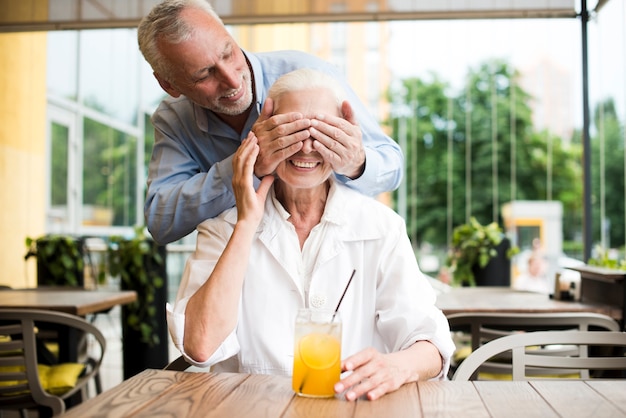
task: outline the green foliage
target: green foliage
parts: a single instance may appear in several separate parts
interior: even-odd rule
[[[112,209],[113,215],[112,225],[125,226],[134,225],[137,221],[137,202],[135,198],[137,187],[141,187],[137,181],[137,138],[95,120],[85,117],[84,121],[83,162],[83,204]],[[53,160],[60,157],[53,155]]]
[[[595,256],[589,259],[587,263],[588,265],[593,266],[609,268],[613,269],[626,270],[626,258],[612,257],[608,250],[600,246],[596,246],[595,251]]]
[[[66,205],[68,201],[68,186],[69,136],[69,128],[52,121],[50,128],[51,130],[51,147],[50,190],[50,204],[53,206],[61,205]]]
[[[582,220],[581,146],[565,144],[564,138],[557,138],[546,133],[533,131],[530,97],[519,85],[517,72],[505,62],[494,59],[468,71],[466,88],[455,93],[446,82],[433,75],[428,79],[409,78],[402,81],[402,88],[389,93],[390,101],[404,105],[409,115],[406,121],[405,177],[407,190],[407,232],[417,247],[422,241],[436,245],[447,245],[452,233],[452,226],[466,222],[468,213],[482,221],[493,220],[503,204],[513,200],[557,200],[563,202],[565,218],[564,233],[566,237],[575,237]],[[399,142],[400,118],[395,116],[388,121],[393,131],[392,136]],[[553,184],[549,192],[546,186],[549,175]]]
[[[591,140],[591,161],[592,201],[594,205],[592,210],[593,238],[594,242],[602,242],[601,232],[605,227],[606,235],[606,245],[613,246],[622,245],[626,242],[625,229],[625,183],[624,140],[623,127],[619,120],[613,99],[607,100],[597,105],[594,114],[597,133]],[[600,210],[600,202],[604,202],[604,214]],[[605,219],[600,219],[604,215]]]
[[[575,258],[581,260],[584,258],[584,243],[580,240],[564,240],[562,248],[564,254],[571,258]]]
[[[36,256],[38,264],[38,274],[41,273],[46,277],[38,277],[38,281],[44,281],[45,285],[68,286],[80,286],[84,268],[83,251],[83,242],[75,237],[64,235],[46,235],[36,239],[29,237],[26,238],[25,243],[28,251],[25,257],[27,259],[32,256]]]
[[[497,252],[496,247],[501,243],[504,236],[503,232],[497,223],[493,222],[487,225],[482,225],[472,216],[469,222],[458,226],[454,228],[450,251],[447,257],[446,262],[453,279],[453,284],[458,285],[467,285],[476,286],[473,269],[477,267],[484,268],[489,262],[493,258],[497,256]],[[509,258],[517,251],[517,248],[511,248],[507,254]]]
[[[157,273],[164,264],[163,258],[159,252],[159,246],[153,241],[146,238],[142,227],[135,227],[135,237],[130,239],[118,236],[111,237],[109,247],[107,251],[107,271],[112,276],[120,276],[124,289],[131,289],[137,291],[138,299],[125,307],[127,314],[127,326],[141,333],[142,341],[150,346],[159,345],[160,339],[156,331],[158,327],[157,311],[154,303],[157,291],[164,286],[165,279]]]

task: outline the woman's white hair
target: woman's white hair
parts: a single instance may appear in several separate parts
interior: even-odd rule
[[[151,65],[154,72],[167,79],[171,77],[171,69],[169,61],[160,52],[158,46],[159,39],[174,44],[182,42],[189,39],[195,29],[179,16],[184,9],[195,8],[204,11],[221,23],[221,19],[206,0],[165,0],[158,4],[143,18],[138,27],[138,40],[139,48],[147,62]]]
[[[278,78],[268,90],[268,98],[276,99],[280,98],[283,94],[292,92],[318,88],[329,90],[337,102],[340,112],[342,103],[346,100],[346,95],[345,91],[341,85],[335,78],[330,75],[320,71],[307,68],[301,68],[285,74]]]

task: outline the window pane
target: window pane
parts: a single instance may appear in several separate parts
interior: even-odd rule
[[[51,189],[50,202],[53,207],[67,208],[67,203],[68,162],[69,158],[68,151],[69,127],[53,122],[51,124],[51,166],[50,179]]]
[[[78,33],[73,31],[52,31],[47,33],[47,67],[47,90],[49,95],[57,96],[69,99],[75,100],[78,95],[77,85],[78,75],[77,55]]]
[[[86,117],[84,121],[83,186],[83,225],[118,226],[132,226],[137,223],[136,214],[136,197],[137,177],[136,173],[137,145],[137,138]]]
[[[132,29],[119,29],[113,30],[107,30],[80,31],[80,38],[80,90],[84,105],[104,113],[124,122],[136,124],[136,110],[139,104],[138,73],[139,54],[137,46],[136,31]]]

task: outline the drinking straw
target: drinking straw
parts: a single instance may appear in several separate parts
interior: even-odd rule
[[[353,269],[352,273],[348,282],[344,290],[338,303],[331,319],[331,324],[334,319],[337,313],[345,295],[352,280],[355,274],[356,270],[357,269]]]

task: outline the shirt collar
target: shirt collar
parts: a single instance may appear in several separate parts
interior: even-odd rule
[[[336,182],[332,176],[330,179],[330,185],[325,207],[320,223],[326,222],[341,225],[345,224],[347,220],[346,218],[345,207],[341,194],[337,193],[337,189]],[[274,187],[272,187],[270,193],[272,204],[279,215],[285,222],[291,216],[277,199],[275,194]]]
[[[266,98],[267,91],[264,87],[264,74],[263,69],[259,60],[254,54],[248,53],[242,49],[242,51],[247,61],[251,68],[251,72],[253,79],[255,94],[257,117],[260,115],[261,108]]]
[[[344,201],[344,195],[339,193],[335,178],[331,176],[330,183],[329,194],[327,198],[325,210],[322,218],[322,222],[327,222],[339,225],[345,225],[347,221],[347,214],[346,209],[347,207]]]

